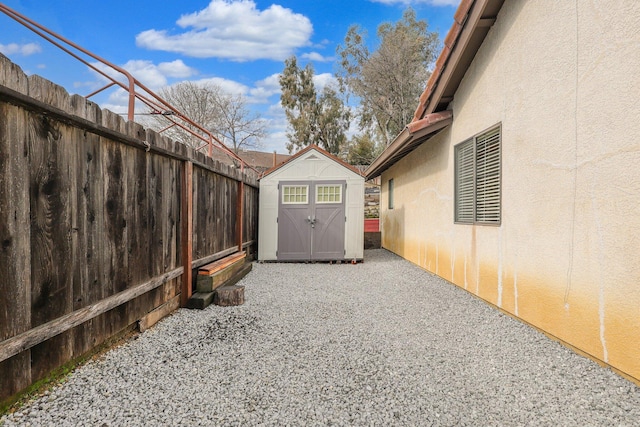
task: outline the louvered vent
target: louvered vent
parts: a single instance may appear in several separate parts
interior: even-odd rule
[[[456,146],[455,151],[455,221],[462,223],[475,223],[500,224],[501,220],[501,128],[498,126]]]
[[[477,137],[476,148],[476,222],[500,223],[501,215],[501,196],[500,192],[501,182],[500,136],[500,128],[497,128]]]
[[[474,167],[474,140],[469,140],[457,146],[455,152],[456,163],[455,166],[455,172],[456,182],[455,184],[456,192],[455,202],[456,222],[474,222],[474,207],[475,203],[474,196],[474,189],[475,185],[474,178],[475,174]]]

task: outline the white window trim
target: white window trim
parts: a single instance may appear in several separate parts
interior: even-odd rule
[[[307,185],[283,185],[281,197],[282,197],[281,202],[282,204],[287,205],[302,205],[309,204],[309,186]],[[306,192],[305,194],[306,200],[307,201],[301,202],[303,201],[297,202],[299,201],[285,201],[285,189],[287,188],[305,188]]]
[[[315,188],[315,200],[316,204],[341,204],[342,202],[343,189],[343,185],[339,184],[317,184]],[[337,194],[339,195],[339,200],[331,201],[321,201],[317,199],[320,195],[318,189],[321,187],[331,187],[335,188],[339,190]]]

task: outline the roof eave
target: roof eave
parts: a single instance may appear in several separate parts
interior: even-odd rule
[[[420,120],[410,123],[378,157],[374,161],[365,172],[365,176],[367,180],[372,179],[380,175],[386,170],[421,144],[452,123],[453,116],[451,111],[447,110],[440,112],[431,114]]]
[[[462,0],[454,17],[454,23],[449,31],[445,40],[445,45],[438,59],[434,70],[421,97],[412,122],[407,126],[410,128],[433,114],[440,112],[448,111],[449,106],[468,68],[494,22],[505,0]],[[375,178],[423,142],[429,139],[433,133],[420,136],[411,133],[411,129],[406,129],[398,135],[394,141],[372,164],[366,171],[367,179]],[[450,118],[447,124],[439,123],[444,127],[452,122]]]
[[[456,12],[453,24],[446,37],[444,47],[436,62],[436,68],[432,74],[422,95],[414,116],[414,121],[428,114],[448,108],[447,106],[453,99],[456,91],[468,68],[490,29],[493,25],[505,0],[463,0]]]
[[[263,173],[260,178],[263,178],[267,176],[280,169],[286,165],[292,162],[306,153],[311,150],[314,150],[339,164],[345,168],[355,173],[360,176],[364,176],[363,172],[334,155],[314,144],[310,144],[303,149],[291,156],[284,162],[269,169],[264,172]]]

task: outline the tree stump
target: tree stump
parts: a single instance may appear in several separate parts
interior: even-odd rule
[[[234,285],[228,285],[217,288],[214,294],[213,303],[219,306],[236,306],[244,304],[244,286]]]

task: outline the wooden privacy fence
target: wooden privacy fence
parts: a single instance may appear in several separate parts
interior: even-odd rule
[[[15,65],[0,54],[0,402],[68,362],[80,356],[140,320],[150,322],[184,304],[192,292],[192,270],[244,247],[250,255],[256,248],[258,191],[256,178],[221,163],[106,110],[78,95],[69,96],[64,89],[35,75],[28,77]]]

